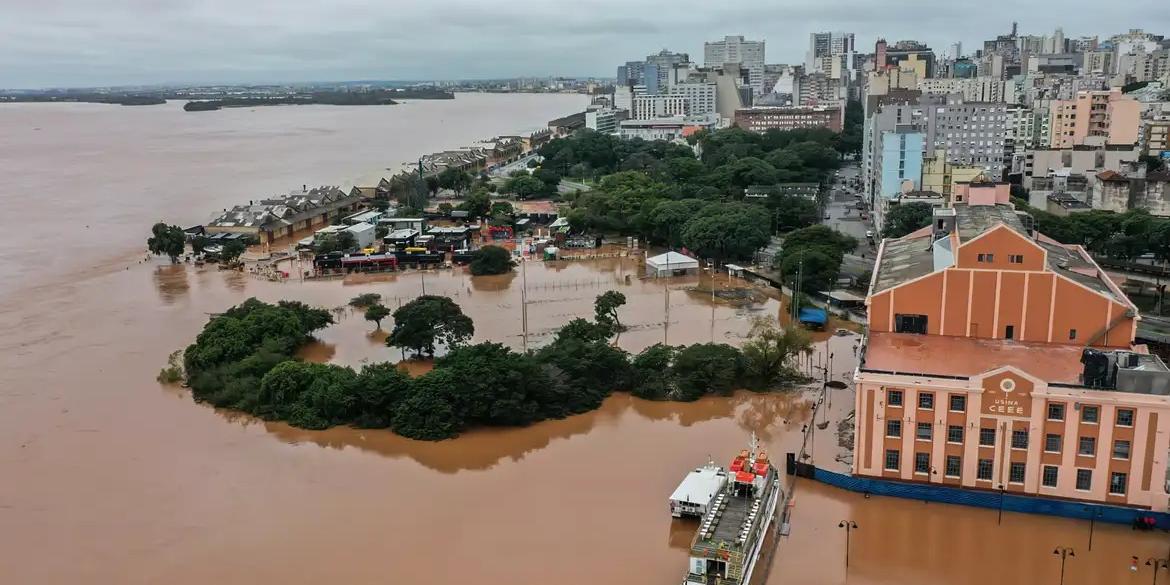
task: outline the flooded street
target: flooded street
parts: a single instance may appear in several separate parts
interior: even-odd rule
[[[178,195],[145,205],[142,191],[106,192],[102,218],[90,228],[112,234],[110,244],[41,263],[27,257],[34,226],[15,225],[0,234],[5,261],[21,276],[0,290],[0,584],[34,584],[476,583],[677,584],[683,575],[694,522],[671,520],[666,499],[685,473],[711,457],[723,465],[756,432],[780,465],[785,452],[796,450],[812,413],[809,395],[743,393],[686,404],[646,402],[617,393],[595,412],[520,429],[476,430],[448,442],[417,442],[378,430],[306,431],[196,405],[186,391],[154,381],[168,354],[189,344],[212,314],[252,296],[268,301],[294,299],[333,309],[360,293],[377,292],[391,308],[421,293],[425,275],[415,272],[368,280],[271,283],[245,274],[140,260],[137,243],[160,214],[192,216],[246,196],[236,192],[207,194],[207,202]],[[1165,555],[1166,535],[1137,534],[1126,527],[1096,525],[1092,551],[1087,550],[1088,522],[1008,513],[998,526],[996,511],[862,496],[799,479],[791,537],[783,540],[770,572],[770,584],[845,583],[843,519],[855,520],[848,583],[907,584],[1057,583],[1059,562],[1051,553],[1056,545],[1076,548],[1065,584],[1148,584],[1149,568],[1130,574],[1129,559]],[[627,295],[620,346],[634,352],[666,338],[672,345],[710,341],[742,342],[754,317],[778,315],[780,302],[765,294],[739,307],[718,301],[714,312],[696,277],[671,282],[669,328],[663,327],[667,295],[662,281],[642,280],[637,258],[527,265],[529,344],[545,344],[553,330],[575,316],[591,316],[594,296],[613,288]],[[474,279],[459,270],[425,273],[426,293],[450,295],[476,323],[475,341],[490,339],[522,347],[520,274]],[[354,366],[401,357],[361,315],[342,308],[338,323],[323,332],[303,357]],[[63,206],[62,230],[85,224],[99,180],[72,172],[76,189],[29,197],[20,216],[37,220]],[[816,434],[817,453],[841,451],[831,432],[852,406],[848,390],[833,394],[829,429]],[[834,353],[834,378],[850,375],[854,338],[818,336],[819,350]],[[59,180],[44,169],[19,178],[27,186]],[[199,171],[172,161],[189,175]]]

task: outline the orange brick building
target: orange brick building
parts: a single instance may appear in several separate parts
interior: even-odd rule
[[[1133,345],[1137,324],[1137,309],[1081,247],[1062,245],[1032,229],[1031,218],[1009,204],[1008,185],[978,181],[957,185],[953,206],[936,210],[932,225],[902,238],[886,240],[881,244],[868,298],[869,329],[856,379],[856,427],[853,473],[857,475],[1137,507],[1167,511],[1167,457],[1170,452],[1170,371],[1160,359]]]

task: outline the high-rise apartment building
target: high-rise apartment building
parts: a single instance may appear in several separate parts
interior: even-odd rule
[[[978,165],[985,168],[989,176],[999,178],[1004,170],[1005,141],[1007,134],[1007,107],[1004,103],[967,102],[960,95],[936,96],[923,97],[923,105],[928,149],[946,149],[948,161],[959,164]]]
[[[666,93],[668,89],[670,76],[677,66],[681,64],[689,63],[690,59],[687,53],[673,53],[663,48],[659,53],[647,56],[645,60],[647,70],[653,69],[654,74],[653,79],[646,79],[645,84],[651,93]]]
[[[1089,144],[1122,145],[1134,145],[1139,140],[1141,104],[1131,97],[1123,94],[1118,88],[1105,91],[1079,91],[1073,100],[1052,100],[1050,110],[1051,148],[1060,149]]]
[[[973,78],[931,78],[918,80],[917,88],[925,94],[961,94],[964,100],[972,102],[1005,103],[1014,103],[1019,99],[1013,82],[991,77],[975,77]]]
[[[764,93],[763,83],[765,60],[765,41],[746,41],[743,36],[726,36],[722,41],[705,42],[704,53],[704,67],[721,67],[727,64],[739,64],[749,72],[750,85],[756,94]]]
[[[807,72],[812,73],[817,72],[827,74],[838,79],[844,76],[848,77],[853,69],[855,50],[855,39],[853,33],[839,32],[823,32],[821,33],[811,33],[809,49],[806,55],[805,66]]]

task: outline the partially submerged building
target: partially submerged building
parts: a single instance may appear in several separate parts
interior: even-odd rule
[[[1167,457],[1170,452],[1170,373],[1163,361],[1135,343],[1138,310],[1081,246],[1061,244],[1034,230],[1030,217],[1013,209],[1006,184],[974,182],[962,186],[951,207],[937,209],[931,225],[901,238],[882,241],[868,295],[869,330],[856,376],[856,437],[852,471],[856,476],[1167,511]]]
[[[208,234],[223,233],[238,233],[248,235],[263,245],[308,229],[330,224],[336,218],[354,213],[360,204],[361,196],[354,192],[347,193],[336,187],[318,187],[310,190],[304,188],[288,195],[255,201],[226,210],[206,225],[205,229]]]

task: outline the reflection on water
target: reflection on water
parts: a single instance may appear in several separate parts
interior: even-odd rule
[[[158,292],[161,301],[165,304],[169,305],[186,296],[190,288],[188,280],[188,266],[181,264],[169,264],[167,265],[158,265],[151,273],[155,288]]]
[[[646,401],[620,393],[607,398],[598,410],[560,420],[545,421],[525,428],[493,428],[472,430],[453,440],[434,442],[406,439],[384,429],[356,429],[340,427],[323,431],[309,431],[274,422],[263,422],[266,430],[283,441],[291,443],[310,443],[335,449],[354,448],[393,458],[406,457],[431,469],[445,473],[489,469],[504,460],[518,462],[530,453],[546,448],[554,441],[589,432],[600,423],[613,423],[632,413],[639,419],[654,422],[672,422],[684,427],[719,419],[734,419],[746,436],[754,431],[762,437],[773,435],[766,430],[777,425],[777,421],[769,419],[767,413],[790,412],[793,394],[757,394],[741,392],[726,398],[709,397],[692,403]],[[420,363],[413,360],[400,365]],[[747,412],[763,412],[748,416]]]
[[[335,345],[318,341],[312,341],[302,347],[297,353],[297,357],[303,360],[314,363],[327,363],[331,361],[336,354],[337,350]]]

